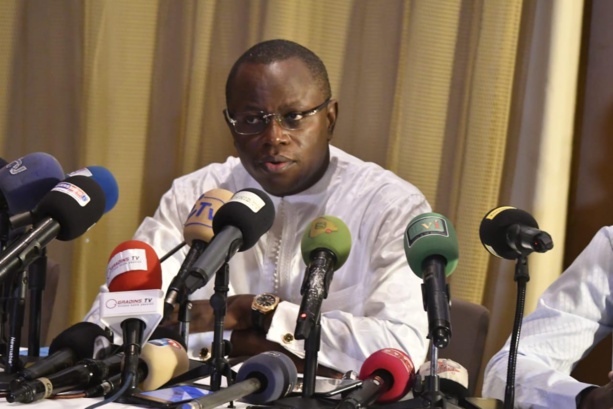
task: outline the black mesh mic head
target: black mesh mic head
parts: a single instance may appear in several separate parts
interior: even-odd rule
[[[492,254],[498,257],[512,260],[517,259],[519,255],[509,244],[507,240],[507,231],[509,227],[515,224],[521,225],[538,229],[538,224],[532,215],[522,210],[508,206],[503,206],[492,209],[488,212],[481,223],[479,231],[481,241],[485,248]]]
[[[75,324],[56,336],[52,341],[49,347],[49,355],[61,349],[68,348],[74,351],[78,360],[90,358],[95,358],[101,351],[110,347],[111,343],[110,337],[99,325],[89,322],[80,322]]]
[[[213,217],[213,230],[215,234],[219,233],[225,226],[232,226],[238,228],[242,234],[243,242],[239,251],[243,251],[253,247],[260,237],[270,229],[273,223],[275,216],[274,204],[268,195],[259,189],[248,188],[236,192],[228,202],[222,205]]]
[[[39,217],[50,217],[59,223],[61,229],[56,239],[64,241],[72,240],[82,235],[101,218],[105,209],[105,196],[103,190],[96,181],[88,177],[79,175],[69,177],[55,186],[50,192],[45,195],[35,210],[35,214]]]

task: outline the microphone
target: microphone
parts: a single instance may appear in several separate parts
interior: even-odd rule
[[[193,264],[185,280],[185,284],[188,295],[207,284],[210,278],[214,274],[237,252],[247,250],[254,246],[261,236],[269,230],[273,223],[275,215],[275,210],[272,201],[267,194],[260,190],[252,188],[248,188],[236,192],[229,201],[220,207],[213,219],[213,226],[214,236],[206,248]]]
[[[450,221],[442,215],[435,213],[425,213],[415,217],[409,222],[404,235],[404,247],[409,266],[418,277],[423,278],[422,291],[424,302],[424,307],[428,314],[430,338],[437,348],[444,348],[448,345],[451,335],[451,327],[449,309],[449,291],[445,278],[453,273],[457,265],[459,253],[456,233]]]
[[[214,216],[221,206],[230,200],[233,194],[229,191],[224,189],[212,189],[199,197],[189,214],[184,226],[184,240],[191,247],[177,274],[172,280],[167,290],[166,294],[164,315],[167,317],[172,313],[174,305],[184,292],[185,279],[189,275],[189,271],[196,259],[198,259],[213,237],[213,220]]]
[[[345,409],[366,407],[374,402],[385,403],[396,401],[408,394],[416,380],[415,368],[410,356],[404,352],[393,348],[385,348],[375,352],[366,359],[362,365],[358,378],[362,380],[362,386],[349,394],[337,405],[335,409]]]
[[[122,382],[130,382],[130,390],[136,389],[136,374],[139,357],[143,343],[147,341],[161,320],[163,306],[161,301],[163,294],[161,290],[162,280],[161,266],[154,249],[146,243],[136,240],[132,240],[119,244],[111,254],[107,268],[107,284],[110,292],[101,294],[101,322],[111,329],[114,333],[122,333],[124,356]]]
[[[106,168],[102,166],[87,166],[87,167],[71,172],[66,176],[69,177],[79,175],[89,177],[96,181],[103,190],[105,199],[105,207],[104,212],[105,214],[113,208],[117,204],[119,196],[119,190],[117,182],[112,173]]]
[[[521,256],[526,256],[535,251],[539,253],[543,253],[553,248],[553,242],[551,236],[547,233],[540,230],[537,222],[529,213],[511,206],[503,206],[493,209],[488,212],[481,223],[479,231],[481,241],[488,252],[498,257],[511,260],[519,258]]]
[[[65,391],[89,388],[101,384],[121,371],[122,361],[124,357],[123,353],[119,353],[102,360],[92,359],[83,359],[73,366],[60,371],[54,374],[22,383],[10,389],[6,398],[8,402],[31,403]],[[171,339],[154,340],[150,348],[147,343],[143,348],[143,353],[135,371],[143,376],[142,385],[148,388],[158,388],[175,374],[180,374],[186,372],[189,365],[189,360],[186,353],[181,344]],[[166,369],[161,369],[162,365]]]
[[[0,282],[9,274],[25,268],[41,255],[42,249],[55,238],[62,241],[69,241],[85,233],[102,216],[105,204],[104,193],[97,183],[89,178],[81,176],[73,176],[59,183],[45,195],[36,208],[36,212],[41,218],[30,231],[26,232],[8,246],[6,250],[0,256]]]
[[[109,335],[98,325],[90,322],[80,322],[65,330],[55,337],[52,341],[49,347],[49,355],[24,369],[17,374],[17,378],[12,381],[11,387],[15,387],[19,383],[48,375],[71,366],[80,360],[87,358],[103,358],[109,355],[111,347],[111,340]]]
[[[308,338],[310,331],[319,319],[322,302],[327,296],[334,271],[341,267],[348,258],[351,247],[351,237],[348,227],[339,218],[332,216],[321,216],[312,221],[303,235],[301,243],[301,249],[303,260],[307,266],[300,292],[303,297],[298,314],[294,337],[299,340]]]
[[[188,371],[190,365],[188,356],[184,345],[172,338],[151,339],[144,346],[140,358],[143,364],[146,368],[146,376],[139,380],[139,389],[143,391],[148,391],[157,389],[175,377],[183,374]]]
[[[64,172],[59,162],[52,156],[46,153],[40,152],[35,152],[22,157],[16,160],[11,162],[0,169],[0,191],[11,215],[32,210],[51,189],[58,183],[64,179]]]
[[[103,214],[105,214],[115,206],[118,200],[118,194],[119,194],[117,182],[111,172],[105,168],[100,166],[92,166],[69,173],[66,177],[77,176],[83,176],[88,177],[96,181],[101,188],[104,194],[105,204],[105,208]],[[33,224],[37,220],[38,216],[35,209],[21,213],[12,215],[9,220],[10,226],[15,229]]]
[[[469,385],[468,371],[460,364],[450,359],[437,358],[436,373],[439,377],[440,390],[448,397],[455,399],[457,401],[464,399],[469,396],[468,383]],[[418,373],[423,380],[427,376],[434,376],[431,373],[431,361],[427,361],[419,367]]]
[[[239,369],[237,375],[235,383],[225,388],[182,405],[182,409],[211,409],[241,398],[244,402],[255,405],[268,403],[283,397],[292,391],[297,381],[297,370],[295,365],[289,357],[279,352],[268,351],[252,357],[246,360]]]
[[[175,331],[162,327],[158,327],[153,332],[150,339],[142,348],[137,369],[138,389],[142,391],[154,390],[162,386],[175,377],[184,374],[189,368],[189,362],[184,341]],[[87,389],[83,393],[84,397],[107,396],[118,388],[121,384],[121,374],[110,374],[109,378]]]

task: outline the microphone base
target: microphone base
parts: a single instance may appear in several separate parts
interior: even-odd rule
[[[470,397],[459,399],[450,399],[446,397],[441,393],[433,393],[431,394],[421,395],[415,398],[387,404],[383,404],[373,405],[372,408],[389,409],[431,409],[435,408],[446,409],[503,409],[503,403],[498,399],[474,398]]]
[[[163,388],[172,386],[178,383],[187,382],[193,382],[200,379],[211,376],[216,369],[214,365],[209,361],[199,361],[190,359],[189,364],[189,370],[186,372],[173,378],[159,388]],[[234,360],[230,359],[228,365],[230,372],[231,379],[227,379],[227,383],[231,385],[236,377],[236,372],[230,368],[232,366],[242,361],[243,360]],[[221,376],[227,376],[223,372]]]
[[[279,399],[267,405],[269,408],[290,409],[312,409],[331,408],[335,408],[340,401],[336,400],[321,399],[315,398],[307,398],[300,396],[292,396]]]
[[[440,392],[426,392],[426,393],[411,399],[388,404],[377,405],[376,407],[391,409],[427,409],[431,408],[452,409],[463,409],[456,401],[452,401],[448,399]]]

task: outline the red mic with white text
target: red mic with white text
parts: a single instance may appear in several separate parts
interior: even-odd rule
[[[102,293],[100,300],[101,322],[112,330],[116,334],[122,334],[124,353],[122,383],[130,382],[129,391],[133,391],[137,384],[136,373],[141,347],[149,338],[163,317],[163,306],[162,275],[160,261],[154,249],[146,243],[136,240],[131,240],[118,245],[111,254],[107,268],[107,284],[109,289],[109,293]]]

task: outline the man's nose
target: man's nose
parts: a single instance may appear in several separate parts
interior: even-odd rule
[[[284,144],[288,142],[289,138],[288,131],[281,126],[280,119],[277,115],[273,115],[268,118],[269,123],[264,131],[262,136],[264,137],[265,142],[269,144],[274,145]]]

